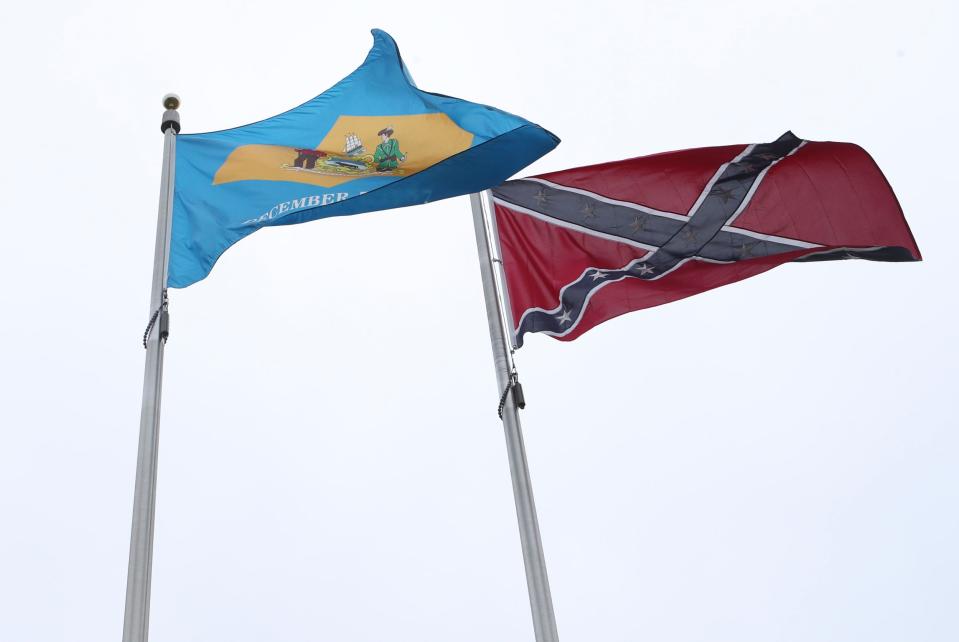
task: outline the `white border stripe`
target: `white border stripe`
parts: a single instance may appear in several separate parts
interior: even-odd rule
[[[633,246],[642,249],[649,250],[658,247],[646,244],[623,237],[604,233],[547,215],[543,213],[528,209],[497,197],[493,195],[493,201],[497,204],[512,211],[534,217],[547,223],[600,238]],[[721,230],[730,233],[739,234],[753,238],[807,249],[823,246],[820,244],[810,243],[786,237],[762,233],[739,227],[724,225]],[[685,221],[685,217],[679,217]]]
[[[813,252],[803,255],[803,258],[843,251],[848,252],[868,252],[880,250],[896,246],[871,246],[867,247],[845,246],[829,246],[828,248],[818,252]],[[857,259],[860,257],[846,257],[852,259]],[[815,246],[818,247],[825,247],[823,246]]]
[[[555,189],[583,195],[608,204],[624,207],[657,216],[661,216],[682,221],[687,221],[689,217],[671,212],[662,211],[642,205],[626,201],[612,199],[590,191],[557,184],[547,180],[539,178],[528,177],[526,178],[518,179],[514,182],[525,181],[529,181],[539,183]]]
[[[497,204],[509,210],[524,214],[543,221],[549,224],[579,232],[607,240],[632,246],[649,251],[658,249],[658,246],[648,245],[630,239],[601,232],[543,214],[501,199],[493,195],[493,201]]]
[[[728,225],[722,227],[721,231],[747,236],[761,240],[808,249],[823,246],[820,244],[810,243],[786,237],[765,234],[742,228]]]

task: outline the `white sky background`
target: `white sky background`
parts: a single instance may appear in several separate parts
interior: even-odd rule
[[[918,264],[836,263],[793,265],[681,302],[617,318],[570,344],[532,335],[517,358],[530,407],[522,414],[561,639],[586,642],[945,641],[959,639],[959,441],[957,437],[956,168],[956,3],[946,2],[590,2],[576,4],[303,2],[24,3],[6,8],[0,35],[3,70],[0,265],[0,641],[100,642],[120,639],[144,358],[139,342],[147,317],[162,143],[160,96],[180,92],[185,133],[224,128],[268,117],[310,99],[353,70],[367,54],[372,26],[393,34],[419,87],[511,110],[554,131],[564,142],[524,175],[686,147],[771,141],[788,128],[807,139],[854,141],[872,153],[897,192],[926,261]],[[431,205],[265,230],[229,249],[206,281],[171,293],[172,335],[166,352],[151,631],[152,642],[481,642],[533,639],[467,197]]]

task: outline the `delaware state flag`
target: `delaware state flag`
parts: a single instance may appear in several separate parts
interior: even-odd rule
[[[858,259],[893,262],[921,261],[921,256],[895,195],[876,163],[862,148],[850,143],[805,141],[788,132],[771,143],[690,149],[556,172],[504,183],[493,190],[496,223],[509,295],[515,343],[520,346],[526,333],[541,332],[561,340],[573,340],[598,324],[628,312],[660,305],[754,276],[785,263]]]
[[[520,117],[493,108],[417,89],[401,58],[396,44],[387,33],[373,29],[374,44],[362,65],[332,88],[297,108],[257,123],[215,132],[177,136],[175,186],[168,286],[186,287],[206,277],[221,254],[237,241],[263,227],[294,224],[324,218],[412,205],[483,190],[500,183],[557,146],[559,138]]]

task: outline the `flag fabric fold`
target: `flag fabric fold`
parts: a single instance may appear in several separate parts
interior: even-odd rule
[[[509,293],[515,342],[521,346],[526,332],[542,332],[561,340],[572,340],[598,324],[625,313],[674,301],[753,276],[784,263],[858,258],[879,261],[917,261],[922,259],[895,195],[878,166],[862,148],[848,143],[805,141],[788,132],[772,143],[690,149],[556,172],[507,182],[493,189],[495,218]]]
[[[395,41],[383,31],[373,30],[374,44],[363,64],[335,86],[299,107],[255,123],[217,132],[178,135],[168,286],[185,287],[206,277],[221,254],[235,242],[262,227],[300,223],[317,219],[413,205],[483,190],[499,184],[555,147],[560,140],[546,130],[522,118],[491,107],[417,89],[401,58]]]

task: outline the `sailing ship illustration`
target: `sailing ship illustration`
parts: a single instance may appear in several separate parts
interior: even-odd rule
[[[364,154],[366,150],[362,142],[354,131],[346,135],[346,141],[343,152],[349,156],[360,156]]]

